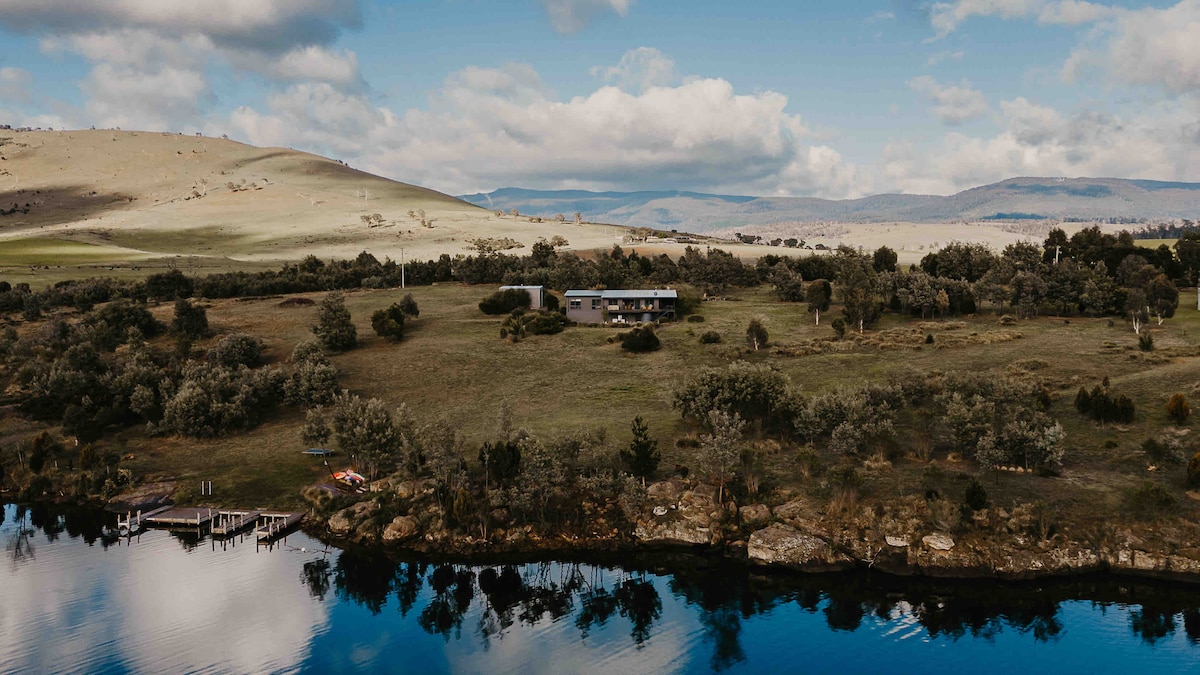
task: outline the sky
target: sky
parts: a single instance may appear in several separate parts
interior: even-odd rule
[[[684,190],[729,194],[850,198],[886,192],[946,194],[1015,176],[1115,177],[1200,182],[1200,0],[840,0],[205,0],[0,0],[0,124],[60,129],[98,127],[220,135],[256,145],[290,147],[325,155],[383,176],[458,195],[512,186],[541,189]]]

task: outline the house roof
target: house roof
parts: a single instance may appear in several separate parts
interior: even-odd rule
[[[513,285],[507,285],[505,286],[500,286],[500,290],[540,290],[545,287],[539,285],[535,286]]]
[[[631,299],[654,298],[678,298],[676,290],[662,289],[638,289],[636,290],[569,290],[565,293],[565,297],[600,297],[606,299]]]

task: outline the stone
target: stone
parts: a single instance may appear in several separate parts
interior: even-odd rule
[[[345,535],[349,533],[353,530],[353,523],[351,519],[351,510],[348,508],[340,511],[331,516],[328,522],[328,528],[331,533],[335,535]]]
[[[933,533],[922,538],[922,542],[929,548],[940,551],[948,551],[954,548],[955,544],[954,540],[949,535],[942,533]]]
[[[386,543],[398,543],[413,538],[418,534],[419,526],[417,519],[411,516],[398,516],[386,527],[383,533],[383,541]]]
[[[893,547],[902,548],[908,547],[910,543],[907,538],[897,536],[889,535],[885,536],[885,540],[888,545]]]
[[[830,571],[848,569],[854,565],[853,559],[833,549],[829,543],[823,539],[802,532],[788,525],[774,524],[752,534],[747,545],[747,556],[750,561],[762,565],[777,565],[805,571]]]
[[[703,527],[691,521],[679,519],[648,522],[639,522],[634,531],[634,536],[641,542],[645,544],[678,545],[710,545],[717,536],[711,527]]]
[[[760,524],[765,523],[771,519],[771,510],[765,505],[759,504],[745,506],[740,508],[739,513],[741,520],[744,524]]]
[[[652,483],[648,486],[647,491],[648,497],[655,500],[670,501],[677,501],[682,493],[682,486],[677,482],[672,480]]]
[[[786,503],[777,507],[773,510],[774,516],[782,520],[801,519],[807,519],[812,517],[814,513],[805,499],[801,498]]]
[[[664,506],[656,506],[653,510],[654,515],[658,517],[664,516],[668,513],[669,509]]]

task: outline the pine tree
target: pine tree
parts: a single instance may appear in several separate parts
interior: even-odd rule
[[[641,478],[644,486],[648,478],[652,477],[660,462],[661,454],[657,446],[657,440],[650,438],[648,434],[648,426],[640,416],[636,416],[632,424],[633,439],[627,448],[620,451],[620,458],[630,473],[637,477]]]
[[[356,328],[352,322],[350,312],[346,307],[342,294],[337,292],[328,294],[320,305],[318,313],[318,323],[311,329],[325,348],[334,351],[342,351],[350,349],[357,345],[357,337]]]

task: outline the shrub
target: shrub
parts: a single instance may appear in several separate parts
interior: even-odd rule
[[[555,334],[562,332],[568,321],[565,316],[557,312],[549,311],[540,311],[533,314],[525,315],[523,324],[526,332],[534,335]]]
[[[925,344],[934,344],[935,340],[933,335],[928,333],[925,339]]]
[[[988,494],[982,483],[977,478],[973,478],[971,482],[966,489],[964,496],[964,503],[971,511],[979,511],[986,508],[988,500]]]
[[[1185,395],[1181,393],[1175,393],[1170,398],[1165,409],[1169,418],[1178,425],[1183,424],[1191,414],[1190,406]]]
[[[673,394],[672,406],[678,410],[683,417],[698,420],[705,420],[709,411],[716,410],[737,415],[749,422],[763,421],[784,424],[785,404],[788,398],[788,380],[781,372],[769,366],[737,361],[724,368],[706,368],[687,384]]]
[[[1183,462],[1185,458],[1185,451],[1178,441],[1168,433],[1157,438],[1149,438],[1142,444],[1142,448],[1148,458],[1157,464],[1178,464]]]
[[[844,338],[846,331],[846,325],[844,319],[838,317],[833,320],[831,326],[838,340]]]
[[[1138,340],[1138,346],[1141,351],[1148,352],[1154,350],[1154,344],[1152,335],[1148,332],[1139,335]]]
[[[308,338],[298,343],[291,354],[291,362],[298,364],[308,361],[329,362],[319,341],[313,338]]]
[[[520,289],[508,289],[499,291],[483,299],[478,305],[479,309],[484,313],[490,315],[497,315],[509,313],[515,309],[522,308],[526,309],[530,308],[532,300],[527,290]]]
[[[686,321],[690,323],[703,323],[705,320],[704,315],[694,314],[687,317]]]
[[[254,368],[261,364],[263,355],[264,345],[262,341],[256,337],[246,334],[236,333],[222,337],[208,353],[208,359],[215,364],[230,368],[234,368],[243,365],[249,368]]]
[[[700,337],[700,343],[705,344],[715,344],[721,342],[721,337],[719,333],[715,331],[705,331]]]
[[[1155,520],[1173,510],[1177,504],[1176,498],[1162,486],[1147,479],[1126,498],[1126,509],[1133,517],[1144,520]]]
[[[747,343],[756,351],[762,347],[767,345],[769,338],[768,332],[762,322],[758,318],[750,320],[746,333]]]
[[[176,301],[174,307],[174,318],[171,325],[172,332],[181,339],[194,340],[202,338],[208,333],[208,322],[205,308],[194,304],[189,300],[181,298]]]
[[[389,308],[377,310],[372,314],[371,320],[373,329],[377,335],[388,340],[399,341],[403,335],[405,318],[406,314],[401,303],[394,303]]]
[[[406,294],[399,304],[401,311],[406,317],[415,318],[419,318],[419,308],[412,294]]]
[[[655,351],[660,348],[661,344],[652,326],[636,327],[629,331],[618,335],[623,350],[635,353],[639,353]]]
[[[1186,484],[1190,487],[1200,487],[1200,452],[1196,452],[1189,461],[1186,468]]]

